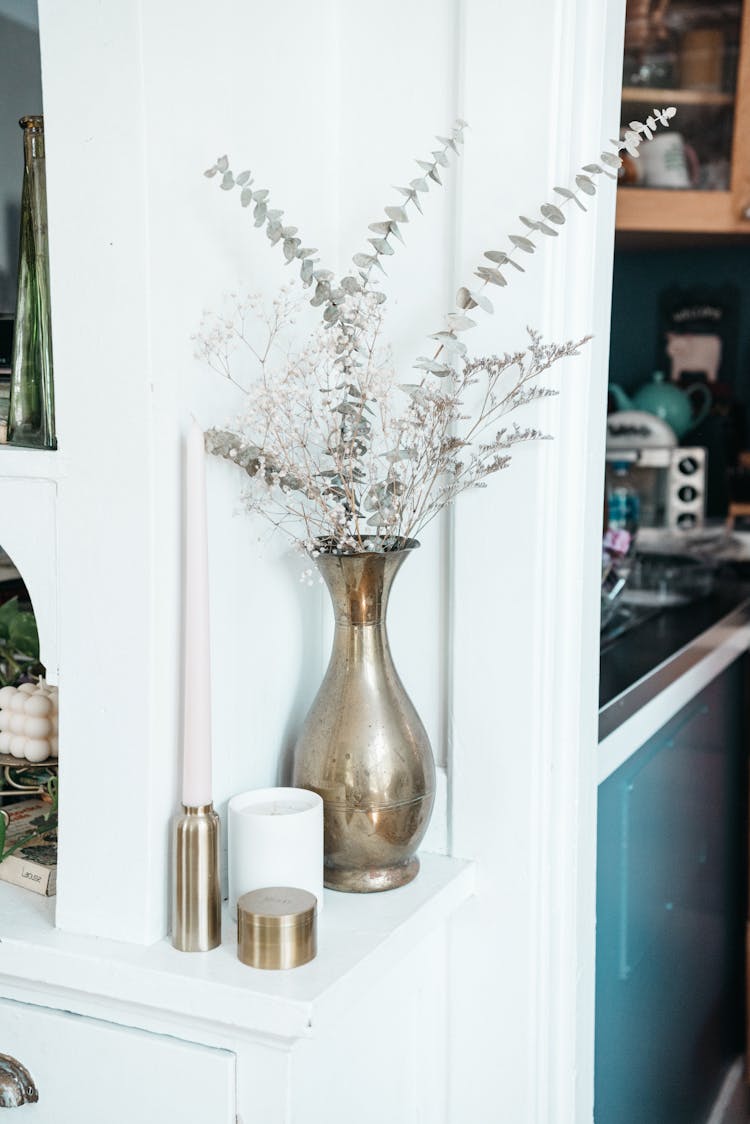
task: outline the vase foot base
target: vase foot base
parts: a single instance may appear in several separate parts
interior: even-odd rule
[[[373,893],[391,890],[407,884],[415,878],[420,868],[419,859],[415,856],[404,863],[394,866],[359,869],[346,869],[324,868],[324,887],[333,890],[352,893]]]

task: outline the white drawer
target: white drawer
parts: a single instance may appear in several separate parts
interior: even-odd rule
[[[229,1052],[179,1041],[173,1038],[125,1028],[110,1023],[3,999],[0,1003],[0,1054],[10,1055],[28,1069],[39,1092],[39,1103],[23,1105],[22,1124],[178,1124],[235,1124],[235,1055]]]

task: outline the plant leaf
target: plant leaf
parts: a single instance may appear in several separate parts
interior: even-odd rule
[[[545,203],[540,209],[544,218],[555,224],[561,225],[565,223],[565,216],[560,208],[550,203]]]
[[[225,155],[217,159],[217,168],[221,173],[225,173],[228,169],[229,165],[228,161],[228,157]]]
[[[484,281],[493,284],[503,287],[507,285],[507,280],[498,269],[483,266],[479,266],[474,274]],[[509,259],[508,264],[516,264]]]
[[[509,259],[507,253],[500,251],[490,250],[484,252],[484,257],[491,261],[501,265],[507,263]]]
[[[451,313],[447,315],[446,319],[452,331],[457,332],[468,330],[476,325],[476,322],[470,318],[457,313]]]
[[[528,238],[518,235],[508,235],[509,239],[513,245],[527,253],[532,254],[535,252],[536,246]]]
[[[405,223],[409,221],[407,212],[403,207],[395,206],[387,206],[385,209],[385,213],[392,222],[396,223],[400,222]]]
[[[576,177],[575,181],[577,185],[584,194],[593,195],[596,193],[596,187],[593,181],[588,176],[579,174]]]
[[[494,307],[488,297],[481,293],[476,291],[472,291],[471,294],[472,299],[476,305],[480,307],[484,311],[490,314],[494,313]]]

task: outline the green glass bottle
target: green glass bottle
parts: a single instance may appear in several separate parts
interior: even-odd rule
[[[17,299],[8,424],[8,444],[56,449],[51,331],[44,130],[42,116],[26,116],[18,122],[23,129],[24,159]]]

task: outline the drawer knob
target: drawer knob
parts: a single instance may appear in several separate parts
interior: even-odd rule
[[[33,1103],[39,1100],[38,1090],[28,1070],[14,1058],[0,1053],[0,1108],[16,1108],[28,1103]]]

